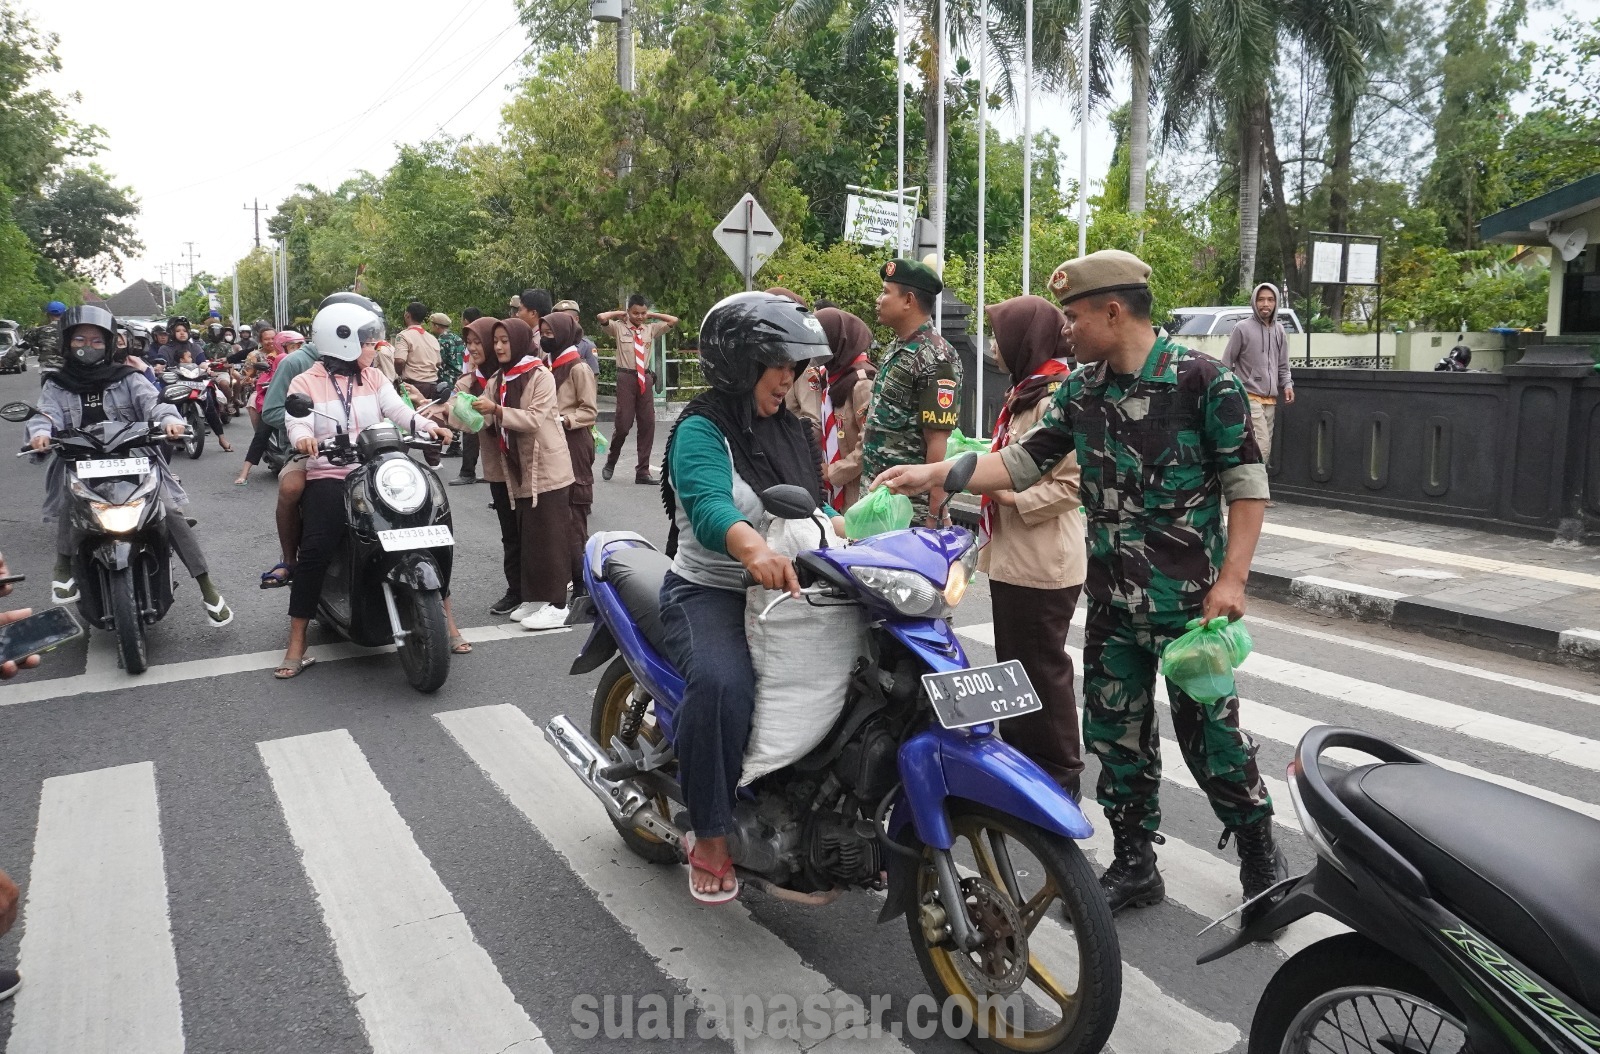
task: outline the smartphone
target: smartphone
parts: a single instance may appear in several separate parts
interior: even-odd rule
[[[0,663],[19,661],[31,655],[51,651],[63,643],[83,635],[84,629],[67,607],[53,607],[12,623],[0,627]]]
[[[0,576],[0,587],[23,582],[26,581],[26,576],[20,574],[12,575]]]

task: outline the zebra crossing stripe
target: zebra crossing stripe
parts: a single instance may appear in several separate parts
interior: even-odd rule
[[[30,872],[19,965],[26,981],[18,993],[8,1051],[13,1054],[178,1054],[185,1048],[177,967],[170,924],[154,765],[147,762],[46,779],[43,784],[33,864]]]
[[[549,1046],[504,983],[486,951],[476,942],[463,914],[416,843],[411,832],[348,731],[338,730],[257,743],[304,867],[314,889],[341,966],[375,1054],[501,1054],[548,1054]]]
[[[742,996],[785,993],[798,997],[827,994],[836,1006],[859,1001],[838,990],[828,977],[804,964],[796,952],[750,916],[747,908],[737,901],[711,910],[697,910],[690,901],[684,868],[651,865],[630,854],[615,836],[603,807],[582,787],[530,718],[514,705],[502,704],[435,714],[440,723],[516,809],[520,811],[577,875],[668,975],[681,982],[703,1010],[711,996],[726,1007]],[[837,1039],[842,1050],[851,1046],[838,1036],[819,1045],[764,1038],[763,1050],[808,1051],[826,1049]],[[906,1051],[896,1039],[884,1037],[873,1042],[874,1051]],[[725,1021],[718,1021],[719,1034],[730,1039]]]

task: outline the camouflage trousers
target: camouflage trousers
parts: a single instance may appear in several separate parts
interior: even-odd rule
[[[1085,746],[1101,761],[1096,796],[1114,827],[1123,824],[1155,831],[1160,827],[1159,791],[1161,780],[1160,738],[1154,692],[1162,648],[1185,631],[1185,623],[1199,613],[1142,614],[1090,600],[1083,662]],[[1239,728],[1239,699],[1233,695],[1208,707],[1167,683],[1174,735],[1190,772],[1225,827],[1243,826],[1273,814],[1272,803],[1256,767],[1254,742]]]

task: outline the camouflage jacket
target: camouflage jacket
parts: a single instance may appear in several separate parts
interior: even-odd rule
[[[32,328],[27,333],[25,339],[29,346],[38,352],[38,365],[41,370],[57,369],[61,367],[63,360],[60,344],[60,327],[52,322]]]
[[[436,382],[441,399],[450,393],[462,372],[465,349],[463,339],[453,331],[448,331],[439,336],[441,359]]]
[[[958,426],[962,369],[957,352],[933,328],[931,319],[905,340],[891,343],[875,378],[863,436],[862,479],[868,487],[876,475],[891,465],[924,463],[927,457],[923,429],[951,430]]]
[[[1226,547],[1221,501],[1268,498],[1266,471],[1250,424],[1246,393],[1236,376],[1214,359],[1163,340],[1158,340],[1137,377],[1115,377],[1104,363],[1079,367],[1057,391],[1039,425],[1001,453],[1018,491],[1034,484],[1069,452],[1075,452],[1081,469],[1081,495],[1088,522],[1089,563],[1086,591],[1093,600],[1140,613],[1197,613],[1220,568]]]

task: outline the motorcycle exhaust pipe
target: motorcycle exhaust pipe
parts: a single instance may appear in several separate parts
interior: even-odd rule
[[[634,780],[609,780],[602,773],[613,762],[592,739],[562,714],[555,717],[545,726],[544,737],[579,778],[604,805],[614,821],[652,835],[675,846],[682,846],[683,832],[659,813],[652,796]]]

